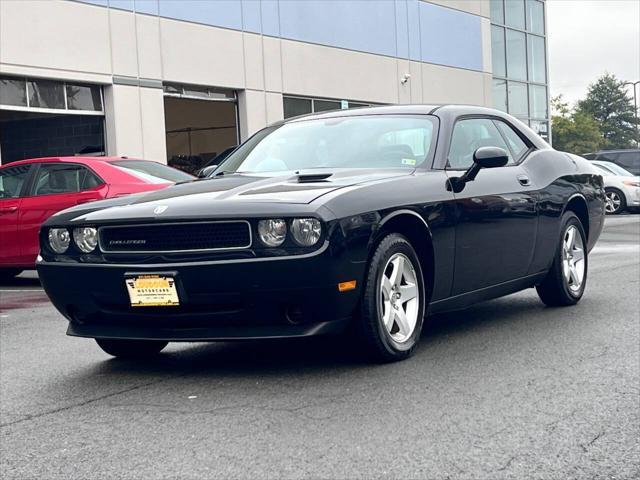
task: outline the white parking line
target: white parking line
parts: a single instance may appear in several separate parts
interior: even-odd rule
[[[632,251],[636,252],[640,254],[640,245],[624,244],[616,244],[618,245],[597,246],[592,250],[591,254],[606,253],[627,252]]]
[[[31,289],[0,289],[0,292],[43,292],[43,289],[41,288],[35,288]]]

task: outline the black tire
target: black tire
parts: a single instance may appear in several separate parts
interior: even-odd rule
[[[607,208],[616,208],[613,210],[607,210],[606,213],[613,215],[619,214],[626,210],[627,207],[625,194],[617,188],[610,187],[605,189],[605,193],[607,197],[607,206],[608,204],[610,195],[616,196],[618,198],[620,203],[617,207],[613,207],[613,203],[612,206]]]
[[[355,320],[360,344],[368,357],[376,361],[385,362],[391,362],[405,359],[412,355],[419,341],[424,321],[425,305],[426,301],[423,276],[419,260],[409,241],[401,235],[393,233],[386,236],[378,243],[367,269],[363,294],[358,316]],[[383,324],[380,286],[385,267],[394,254],[401,254],[409,260],[415,274],[418,294],[418,311],[416,324],[412,334],[405,340],[400,343],[393,339],[391,334]]]
[[[13,279],[17,276],[21,274],[23,271],[22,269],[4,268],[0,270],[0,282],[4,282],[9,281]]]
[[[588,260],[587,241],[583,226],[579,219],[573,212],[569,211],[564,214],[561,222],[562,226],[557,248],[551,268],[542,282],[536,286],[537,291],[540,298],[547,306],[566,306],[576,304],[581,298],[584,292],[586,286],[588,273]],[[568,231],[572,226],[576,228],[581,238],[584,263],[584,274],[579,289],[570,288],[570,280],[567,280],[563,271],[563,264],[564,256],[563,245]]]
[[[142,359],[152,357],[158,354],[169,343],[165,341],[147,340],[108,339],[95,339],[97,343],[104,352],[115,357],[127,359]]]

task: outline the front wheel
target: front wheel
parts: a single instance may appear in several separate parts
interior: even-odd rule
[[[406,238],[398,234],[389,234],[380,241],[372,257],[368,267],[358,322],[361,342],[369,355],[379,361],[395,361],[405,359],[412,354],[420,338],[425,310],[425,290],[420,262],[412,246]]]
[[[606,188],[605,193],[606,197],[605,210],[607,214],[618,214],[622,212],[626,209],[626,199],[624,194],[620,190],[613,188]]]
[[[585,290],[588,268],[588,257],[586,236],[581,222],[573,212],[566,212],[562,219],[562,229],[552,266],[545,278],[536,288],[540,298],[547,306],[563,306],[576,304],[581,298]]]
[[[130,359],[142,359],[151,357],[157,355],[169,343],[165,341],[147,340],[108,339],[95,339],[97,343],[104,352],[115,357]]]

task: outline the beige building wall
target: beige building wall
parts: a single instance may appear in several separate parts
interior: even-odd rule
[[[104,85],[108,153],[115,155],[135,155],[166,162],[165,120],[162,81],[230,88],[238,91],[238,102],[240,135],[243,140],[267,124],[283,118],[282,95],[321,97],[383,104],[445,102],[491,105],[491,56],[489,19],[483,18],[483,72],[472,71],[294,41],[105,8],[93,5],[61,0],[0,0],[0,73],[99,83]],[[489,16],[489,0],[431,0],[437,3],[485,17]],[[408,75],[406,83],[400,81]]]

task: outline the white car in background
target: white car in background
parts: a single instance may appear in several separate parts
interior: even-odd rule
[[[636,208],[640,207],[640,177],[634,175],[620,166],[612,162],[595,160],[590,162],[601,172],[603,176],[606,195],[606,204],[605,206],[607,214],[617,214],[631,208]]]

